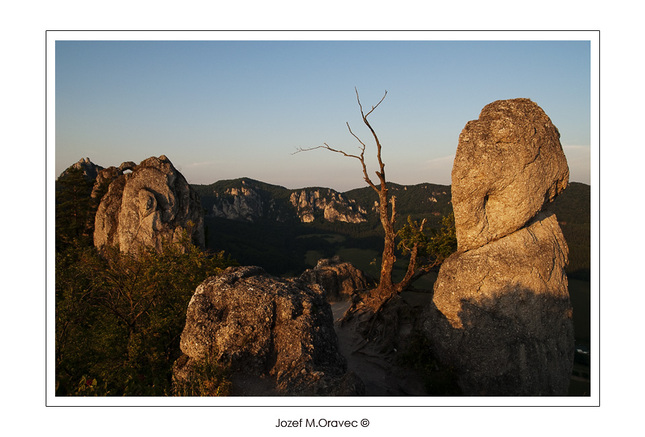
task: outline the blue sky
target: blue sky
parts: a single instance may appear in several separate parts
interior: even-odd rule
[[[571,180],[590,183],[590,42],[584,41],[57,41],[55,48],[55,155],[57,175],[84,156],[105,167],[165,154],[190,182],[202,184],[244,176],[291,188],[326,186],[342,191],[365,186],[358,162],[324,150],[293,154],[297,147],[312,147],[325,143],[353,154],[359,145],[348,131],[345,122],[371,147],[373,142],[360,117],[354,90],[357,86],[364,108],[376,104],[387,90],[387,98],[369,118],[381,140],[388,179],[405,185],[426,182],[449,184],[452,162],[461,130],[488,102],[526,96],[540,105],[558,128],[571,171]],[[368,149],[372,175],[374,170],[372,149]]]

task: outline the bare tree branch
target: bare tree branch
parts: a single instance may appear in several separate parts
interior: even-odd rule
[[[355,86],[355,91],[361,114],[364,118],[365,118],[371,114],[384,100],[387,94],[387,89],[384,94],[384,95],[378,103],[374,106],[372,106],[372,108],[368,113],[364,115],[362,105],[360,101],[359,94],[357,89]]]
[[[375,131],[372,127],[367,118],[383,101],[387,95],[387,89],[384,94],[384,95],[380,101],[366,114],[364,114],[357,88],[355,88],[356,95],[362,118],[364,123],[369,129],[375,141],[377,148],[377,155],[380,171],[375,172],[378,176],[382,186],[384,186],[386,181],[385,172],[385,165],[382,159],[382,147],[378,137]]]
[[[392,283],[392,273],[396,260],[395,245],[396,233],[394,229],[396,218],[396,196],[389,197],[388,188],[385,173],[385,165],[382,159],[382,148],[379,138],[368,120],[368,116],[382,103],[387,95],[387,90],[380,101],[365,114],[357,88],[355,88],[356,96],[363,122],[369,129],[376,144],[379,169],[375,172],[380,182],[379,187],[370,179],[365,159],[366,144],[354,133],[348,122],[346,124],[350,133],[360,144],[360,155],[350,154],[338,149],[332,148],[326,143],[322,146],[307,148],[299,148],[295,153],[319,149],[324,149],[341,154],[346,157],[358,159],[361,164],[364,178],[367,183],[378,195],[378,202],[379,216],[384,232],[384,245],[381,263],[381,270],[379,282],[375,296],[378,302],[376,308],[380,308],[384,302],[390,299],[393,294],[401,291]],[[412,267],[409,271],[409,277],[413,274],[416,263],[416,254],[417,250],[415,247]]]
[[[362,145],[359,147],[361,152],[360,155],[356,155],[350,154],[342,150],[337,149],[330,147],[327,143],[323,143],[323,145],[309,148],[305,148],[299,147],[293,154],[310,151],[318,149],[324,149],[328,150],[332,152],[341,154],[346,157],[357,159],[361,163],[364,179],[367,184],[373,189],[377,192],[379,192],[379,190],[369,177],[367,167],[365,161],[364,156],[366,145],[362,142],[358,136],[354,134],[350,127],[349,123],[346,123],[348,129],[352,136]]]
[[[362,157],[366,148],[366,146],[358,136],[352,131],[351,127],[347,121],[346,124],[350,133],[361,145],[362,146],[360,148],[362,152],[361,155]]]
[[[335,149],[331,147],[326,143],[323,143],[324,145],[307,148],[298,147],[296,151],[292,154],[302,153],[300,152],[306,152],[319,149],[324,149],[337,153],[339,153],[347,157],[354,158],[360,160],[361,160],[361,157],[356,155],[349,154],[341,150]]]

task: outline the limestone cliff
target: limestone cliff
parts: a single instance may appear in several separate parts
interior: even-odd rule
[[[298,216],[302,222],[308,223],[314,221],[317,215],[321,212],[324,219],[329,222],[361,223],[366,221],[366,213],[365,209],[357,205],[355,201],[349,199],[342,194],[330,189],[316,188],[304,189],[292,193],[290,197],[290,202],[296,209]]]
[[[263,200],[259,193],[251,188],[243,187],[241,188],[230,188],[224,191],[222,195],[217,195],[219,201],[213,205],[211,212],[214,216],[227,219],[252,222],[265,215],[264,207],[265,207]]]
[[[327,188],[309,188],[294,190],[261,182],[246,178],[228,181],[220,181],[209,186],[195,186],[201,197],[208,214],[215,217],[247,222],[256,222],[260,220],[266,220],[284,222],[295,220],[305,223],[313,222],[317,218],[330,222],[359,223],[367,221],[365,208],[358,205],[355,200],[349,198],[343,194]]]

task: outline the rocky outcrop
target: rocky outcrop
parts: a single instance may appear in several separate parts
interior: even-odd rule
[[[308,223],[312,222],[318,217],[330,222],[361,223],[367,221],[365,209],[357,204],[355,200],[347,198],[346,196],[331,189],[319,188],[311,188],[296,190],[290,190],[283,187],[267,184],[247,178],[243,178],[238,180],[222,181],[212,185],[199,187],[206,203],[210,214],[215,217],[238,221],[255,222],[266,219],[270,221],[287,222],[295,219],[301,222]]]
[[[126,162],[126,167],[133,172],[124,174],[125,169],[119,169],[105,177],[111,178],[118,174],[109,185],[107,192],[102,198],[95,217],[94,245],[100,248],[105,245],[118,246],[122,252],[135,253],[142,248],[151,247],[160,250],[163,242],[175,243],[181,241],[183,232],[187,231],[194,244],[204,246],[203,213],[198,196],[191,188],[183,176],[174,167],[168,158],[163,156],[147,158],[135,167]]]
[[[567,394],[574,350],[574,336],[572,314],[564,271],[567,261],[566,245],[554,214],[540,214],[529,226],[475,250],[454,254],[443,263],[435,287],[434,303],[441,313],[438,324],[431,327],[436,346],[453,366],[461,370],[461,389],[468,394],[509,395],[548,395]]]
[[[452,199],[455,212],[458,251],[443,262],[434,289],[433,306],[426,314],[425,330],[442,360],[457,370],[461,389],[465,394],[484,395],[566,395],[573,363],[574,339],[572,312],[564,269],[568,261],[568,248],[554,214],[540,209],[568,185],[568,169],[558,138],[557,130],[541,109],[527,98],[495,102],[485,107],[478,121],[468,123],[462,133],[453,169]]]
[[[225,270],[221,276],[209,278],[198,287],[188,306],[186,324],[181,337],[180,347],[185,356],[175,364],[173,379],[175,386],[180,386],[196,376],[191,371],[205,361],[228,368],[232,372],[233,394],[250,395],[351,395],[363,392],[362,383],[355,375],[346,373],[346,361],[339,351],[330,307],[321,289],[298,280],[283,279],[270,276],[258,267],[238,267]],[[254,385],[247,381],[258,381]]]
[[[569,175],[568,165],[559,140],[559,132],[541,108],[529,99],[513,99],[496,101],[484,107],[478,120],[468,122],[460,135],[452,172],[452,198],[458,241],[458,250],[463,251],[478,247],[520,229],[560,192],[566,188]]]
[[[373,281],[366,277],[364,273],[355,267],[350,263],[341,261],[339,257],[335,257],[330,259],[321,259],[313,269],[306,270],[299,278],[306,283],[319,285],[325,292],[327,300],[331,302],[345,300],[349,300],[355,292],[367,289],[373,284]]]
[[[296,208],[298,216],[302,222],[307,223],[313,222],[320,211],[326,221],[332,222],[359,223],[366,222],[366,211],[362,208],[358,206],[354,200],[349,199],[342,194],[330,189],[304,189],[302,190],[293,192],[290,197],[291,204]]]
[[[77,162],[73,164],[64,171],[63,171],[59,177],[60,178],[64,177],[68,172],[70,168],[76,169],[80,169],[87,180],[93,181],[97,178],[97,174],[104,168],[91,162],[90,158],[86,157],[87,158],[82,158]]]
[[[356,224],[378,219],[378,205],[377,196],[370,186],[342,193],[329,188],[312,188],[290,189],[247,178],[240,178],[232,180],[222,180],[209,185],[194,185],[209,216],[244,222],[289,223],[296,221],[303,223],[324,222]],[[451,212],[450,201],[450,187],[426,183],[408,186],[391,183],[389,187],[390,193],[397,197],[397,207],[401,216],[421,214],[428,215],[430,220],[440,221],[439,217]]]
[[[80,169],[87,180],[93,182],[93,188],[91,193],[91,197],[100,199],[107,190],[110,183],[129,170],[133,170],[136,166],[135,162],[130,161],[122,163],[119,167],[112,166],[105,168],[92,162],[89,158],[81,158],[80,160],[72,165],[59,176],[63,177],[68,173],[70,169]]]
[[[124,173],[118,168],[113,166],[103,169],[99,170],[97,173],[91,195],[92,198],[101,198],[106,193],[110,183],[116,179]]]
[[[221,196],[217,196],[219,201],[214,204],[212,208],[212,212],[215,217],[224,218],[231,220],[253,222],[265,215],[265,206],[261,195],[254,189],[247,187],[229,188]]]

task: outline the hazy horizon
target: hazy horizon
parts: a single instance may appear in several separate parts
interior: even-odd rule
[[[218,179],[208,182],[201,182],[197,183],[190,180],[181,169],[176,167],[178,171],[183,174],[189,184],[200,185],[209,185],[221,181],[243,179],[249,179],[268,184],[277,186],[281,186],[288,189],[293,190],[308,188],[331,188],[342,193],[353,190],[368,187],[367,183],[363,183],[362,185],[341,190],[337,190],[331,185],[317,185],[295,186],[288,186],[284,184],[276,183],[258,178],[251,175],[241,175],[237,177],[229,177]],[[438,185],[443,185],[450,186],[452,181],[442,182],[437,182],[428,180],[411,183],[404,183],[388,178],[388,182],[396,184],[409,186],[422,184],[426,183]],[[91,162],[104,168],[111,166],[118,167],[122,162],[110,164],[106,166],[93,161],[90,156],[79,159],[89,158]],[[570,178],[569,182],[576,182],[590,185],[590,182],[586,182],[572,179]],[[167,158],[174,164],[172,157],[166,155]],[[373,181],[378,182],[377,177],[374,176]],[[68,165],[61,173],[69,167]],[[163,155],[161,154],[156,157]],[[70,166],[74,164],[73,162]],[[59,173],[57,177],[61,174]]]
[[[363,106],[368,110],[388,91],[387,97],[369,118],[381,141],[388,180],[407,186],[426,182],[450,186],[450,174],[460,132],[468,121],[476,119],[484,105],[500,99],[527,97],[540,105],[558,128],[573,182],[591,183],[590,41],[531,40],[501,41],[378,40],[354,41],[257,40],[243,41],[90,41],[57,40],[55,47],[55,175],[85,156],[103,167],[116,166],[125,161],[139,162],[151,156],[166,155],[192,185],[245,177],[293,189],[314,186],[329,187],[341,192],[365,186],[359,162],[324,150],[293,154],[298,147],[315,147],[325,143],[354,154],[359,144],[347,131],[346,121],[365,143],[370,175],[376,170],[370,133],[361,122],[354,87],[358,88]]]

